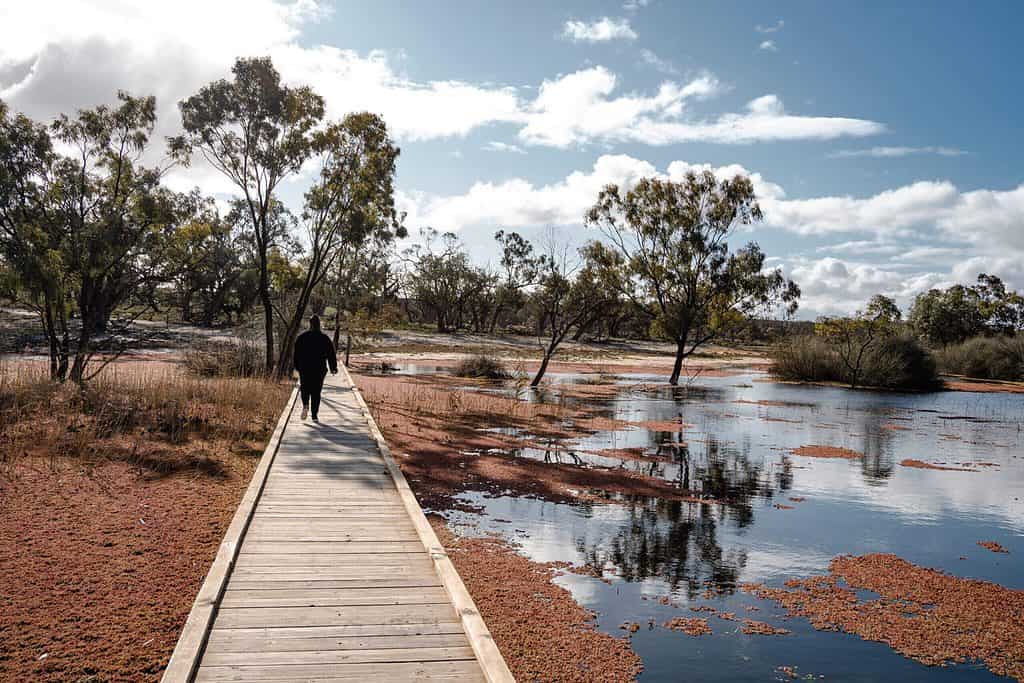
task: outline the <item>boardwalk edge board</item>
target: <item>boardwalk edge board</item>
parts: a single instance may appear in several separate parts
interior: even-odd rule
[[[232,570],[236,562],[242,542],[265,484],[286,427],[292,414],[298,394],[297,386],[289,398],[250,482],[226,532],[217,554],[200,588],[178,640],[162,679],[163,683],[183,683],[193,679],[214,620],[218,606]]]
[[[435,534],[406,479],[394,459],[366,403],[345,367],[341,366],[338,370],[343,373],[361,409],[387,468],[393,479],[401,499],[423,544],[427,549],[443,585],[451,599],[460,618],[467,637],[488,682],[493,683],[514,683],[515,680],[474,602],[442,545]]]

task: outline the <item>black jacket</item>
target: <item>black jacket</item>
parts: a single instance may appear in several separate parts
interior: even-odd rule
[[[332,372],[337,372],[337,363],[335,350],[331,339],[325,334],[320,331],[311,329],[304,332],[297,337],[294,348],[294,367],[300,374],[307,373],[326,373],[328,364]]]

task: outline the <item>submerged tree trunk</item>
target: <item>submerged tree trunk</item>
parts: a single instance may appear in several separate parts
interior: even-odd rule
[[[685,355],[685,342],[682,341],[678,341],[676,354],[672,373],[669,380],[669,384],[674,386],[678,385],[678,381],[682,370],[682,365]]]
[[[543,379],[554,350],[549,347],[545,352],[543,359],[537,373],[531,382],[530,387],[537,387]]]

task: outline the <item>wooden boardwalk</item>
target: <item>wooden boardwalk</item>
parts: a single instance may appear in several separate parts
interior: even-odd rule
[[[393,681],[416,680],[502,681],[513,680],[467,592],[427,522],[345,370],[325,383],[319,424],[301,420],[293,395],[195,604],[163,681]]]

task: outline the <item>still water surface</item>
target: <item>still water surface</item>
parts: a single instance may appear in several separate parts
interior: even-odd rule
[[[462,533],[497,533],[518,544],[522,553],[536,561],[562,561],[601,567],[607,580],[569,573],[557,579],[581,605],[599,612],[598,628],[618,636],[623,621],[642,624],[631,643],[645,663],[641,681],[784,680],[777,666],[795,666],[800,674],[833,681],[895,680],[964,681],[1000,680],[981,665],[929,668],[854,635],[816,631],[802,618],[785,619],[780,607],[736,590],[738,583],[763,581],[776,587],[789,578],[827,573],[829,561],[838,554],[889,552],[920,565],[1024,590],[1024,395],[968,393],[900,394],[774,383],[758,371],[740,375],[699,378],[686,389],[658,386],[661,376],[619,375],[615,395],[597,401],[604,415],[623,421],[667,421],[681,424],[667,433],[634,427],[557,442],[560,450],[521,449],[514,456],[633,468],[731,503],[682,503],[649,498],[615,498],[613,504],[559,504],[527,498],[466,493],[462,499],[482,508],[484,513],[446,512],[451,524]],[[743,635],[737,623],[709,617],[714,634],[695,638],[660,627],[673,616],[697,616],[687,608],[704,604],[792,630],[788,636]],[[840,446],[864,453],[862,460],[823,459],[793,456],[790,449],[809,444]],[[642,448],[665,459],[652,463],[589,453],[610,448]],[[914,469],[898,464],[906,458],[972,469],[968,472]],[[557,397],[559,385],[579,381],[579,376],[553,375],[546,401]],[[981,540],[998,540],[1011,554],[995,554],[976,545]],[[681,607],[660,604],[665,595]]]

